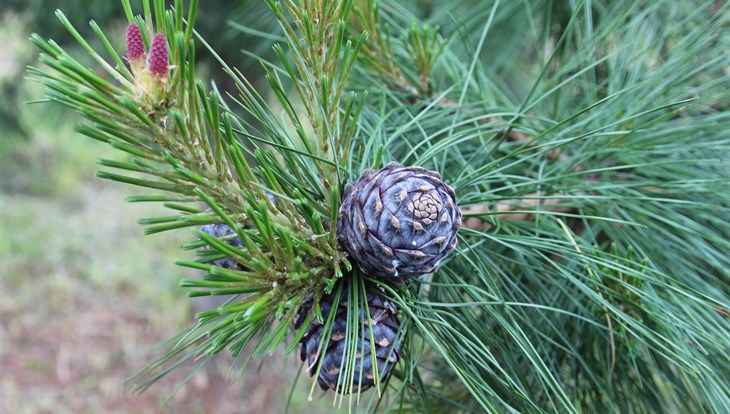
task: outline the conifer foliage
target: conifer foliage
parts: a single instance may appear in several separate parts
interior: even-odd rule
[[[171,214],[142,220],[146,234],[183,229],[192,237],[182,248],[196,251],[197,260],[178,260],[179,265],[199,270],[203,277],[179,281],[189,296],[224,296],[225,305],[196,314],[197,323],[176,337],[165,354],[134,376],[134,389],[141,393],[188,358],[205,362],[223,351],[236,357],[231,370],[248,376],[251,359],[298,350],[315,384],[352,408],[364,411],[467,412],[730,412],[730,289],[729,166],[730,58],[719,41],[730,36],[730,5],[711,1],[655,1],[643,0],[559,2],[536,0],[517,2],[450,0],[421,9],[407,2],[266,0],[283,41],[272,46],[276,61],[261,60],[266,86],[255,89],[235,65],[216,56],[214,39],[203,39],[194,30],[199,1],[141,1],[140,10],[121,0],[129,23],[126,37],[110,40],[95,21],[90,24],[102,48],[94,49],[59,10],[56,15],[95,63],[89,68],[53,41],[33,36],[43,66],[29,68],[32,77],[46,86],[48,101],[67,106],[87,118],[76,131],[127,154],[126,161],[100,160],[99,177],[151,189],[157,194],[129,196],[128,202],[161,202]],[[195,43],[205,45],[238,89],[225,95],[196,75]]]

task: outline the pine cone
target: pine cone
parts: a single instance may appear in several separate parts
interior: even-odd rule
[[[391,162],[378,171],[366,170],[357,182],[348,184],[345,188],[344,199],[339,211],[337,235],[341,245],[349,253],[365,274],[397,281],[437,271],[441,260],[454,249],[457,242],[456,234],[461,224],[462,215],[456,203],[454,190],[443,182],[439,174],[420,167],[407,167]]]
[[[145,55],[145,51],[144,44],[141,32],[139,28],[136,24],[132,23],[128,27],[126,34],[125,41],[126,39],[127,55],[129,61],[135,61],[140,59],[144,59]]]
[[[235,232],[232,228],[225,224],[217,223],[219,224],[212,224],[206,225],[201,228],[202,231],[210,235],[223,240],[230,245],[239,248],[243,248],[241,240],[237,237]],[[239,263],[229,258],[222,258],[212,262],[213,265],[228,269],[237,270],[242,270],[243,268]]]
[[[375,372],[372,365],[372,352],[370,340],[371,326],[374,340],[377,370],[381,383],[387,379],[394,365],[398,362],[400,354],[400,343],[395,341],[400,324],[396,316],[397,308],[376,292],[374,287],[368,287],[366,296],[371,323],[365,324],[356,344],[357,354],[351,384],[345,383],[350,376],[345,376],[353,367],[347,367],[342,362],[350,357],[346,354],[352,350],[350,341],[346,347],[347,323],[347,288],[343,289],[333,322],[332,330],[328,343],[322,347],[323,359],[322,366],[317,379],[318,383],[323,390],[331,389],[341,393],[364,391],[375,385]],[[320,298],[320,306],[323,323],[313,319],[301,340],[301,360],[307,362],[307,369],[312,376],[316,373],[320,360],[320,346],[326,321],[334,305],[335,292]],[[313,294],[310,294],[300,308],[295,323],[297,330],[312,311],[314,302]],[[357,315],[365,315],[365,309],[361,304]]]
[[[221,223],[204,225],[200,230],[210,235],[223,240],[230,245],[240,249],[243,248],[242,242],[237,236],[234,230],[226,224]],[[245,270],[245,268],[230,258],[223,258],[212,262],[213,265],[229,269],[238,270]],[[265,194],[272,204],[276,205],[277,203],[275,197],[270,192],[266,191]]]
[[[152,74],[158,77],[162,77],[167,76],[169,69],[169,52],[166,40],[162,33],[157,33],[151,42],[148,61],[149,69]]]
[[[135,23],[130,23],[125,36],[127,51],[127,56],[132,72],[136,76],[140,76],[145,66],[145,60],[146,54],[142,35],[139,27]]]

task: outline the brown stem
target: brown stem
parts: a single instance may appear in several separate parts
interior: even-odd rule
[[[565,195],[559,194],[554,194],[547,197],[541,195],[537,193],[532,193],[518,199],[501,200],[490,206],[486,204],[475,205],[471,205],[461,209],[463,214],[468,217],[463,221],[463,226],[473,230],[482,231],[489,228],[491,224],[486,221],[486,215],[499,215],[500,220],[531,220],[535,217],[532,212],[537,210],[544,211],[562,213],[567,213],[574,210],[568,207],[560,206],[561,201],[565,198]]]

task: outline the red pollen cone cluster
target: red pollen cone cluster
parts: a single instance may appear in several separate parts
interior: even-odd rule
[[[145,53],[144,45],[141,32],[139,28],[136,24],[133,23],[128,26],[126,34],[126,38],[127,56],[130,62],[139,60],[140,59],[144,59]]]
[[[161,33],[157,33],[154,38],[151,44],[148,64],[150,72],[154,75],[159,76],[165,76],[168,72],[168,58],[169,60],[167,44],[165,37]]]
[[[140,76],[146,68],[152,75],[162,78],[166,76],[169,71],[169,53],[166,39],[162,33],[157,33],[151,43],[148,57],[147,57],[140,28],[136,24],[132,23],[127,27],[126,38],[127,56],[135,76]]]

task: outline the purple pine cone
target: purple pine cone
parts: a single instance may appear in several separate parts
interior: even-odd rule
[[[149,59],[148,64],[150,73],[156,76],[161,77],[168,75],[169,54],[165,36],[161,33],[157,33],[153,39],[150,48]]]
[[[235,231],[230,227],[228,225],[219,223],[220,224],[212,224],[206,225],[201,228],[202,231],[210,235],[223,240],[227,243],[238,248],[242,248],[242,242],[236,235]],[[228,269],[237,270],[242,270],[243,268],[239,263],[229,258],[222,258],[212,262],[213,265]]]
[[[337,306],[329,341],[320,347],[325,327],[314,318],[308,327],[301,341],[301,359],[307,363],[307,369],[310,375],[314,375],[320,362],[320,357],[323,353],[322,367],[316,380],[323,390],[331,389],[341,393],[364,391],[375,385],[375,370],[373,366],[372,349],[370,339],[371,328],[375,350],[377,373],[382,383],[386,380],[400,356],[400,342],[396,339],[400,324],[396,315],[398,309],[383,297],[372,286],[367,288],[366,299],[371,321],[360,334],[355,345],[357,353],[354,359],[354,367],[343,366],[343,360],[348,361],[352,346],[350,340],[346,340],[347,330],[347,287],[342,290],[339,306]],[[312,310],[314,301],[311,293],[300,308],[294,327],[298,329]],[[335,292],[320,298],[320,307],[323,321],[326,321],[334,305]],[[360,306],[358,314],[362,316],[366,313],[364,306]]]
[[[132,23],[127,27],[126,38],[127,57],[130,62],[135,61],[145,56],[145,52],[144,45],[141,32],[139,28],[136,24]]]
[[[462,213],[456,204],[454,190],[444,182],[438,173],[419,167],[407,167],[391,162],[378,171],[366,170],[359,180],[346,186],[343,202],[339,211],[337,237],[343,247],[351,256],[365,274],[390,280],[399,281],[437,271],[441,260],[456,247],[457,239],[456,235],[462,221]]]

